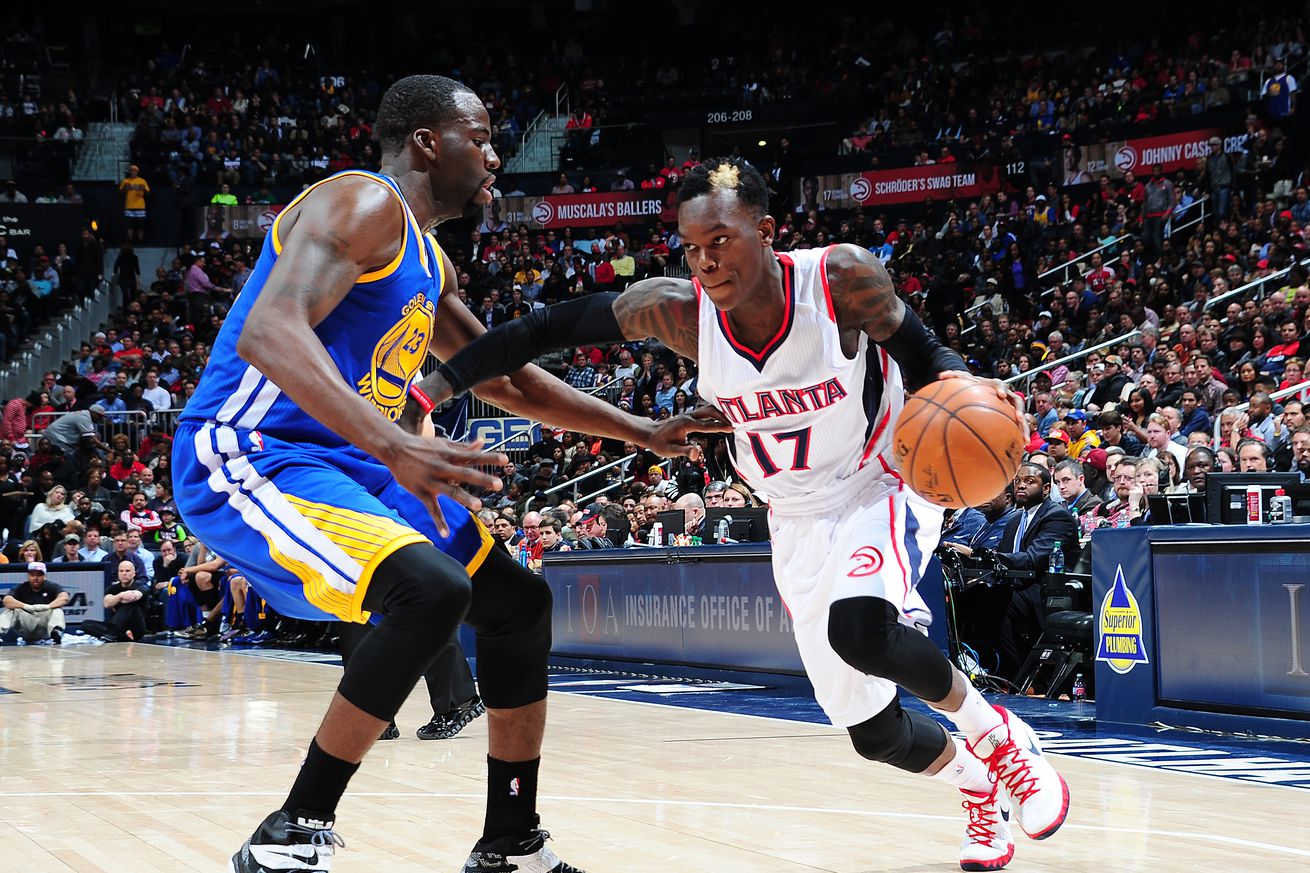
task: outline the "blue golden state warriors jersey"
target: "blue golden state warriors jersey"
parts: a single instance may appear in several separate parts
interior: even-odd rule
[[[352,170],[325,179],[300,194],[278,217],[266,238],[259,259],[218,334],[198,389],[181,416],[184,421],[215,422],[237,428],[255,430],[291,442],[307,442],[330,447],[345,446],[344,440],[300,408],[269,379],[238,356],[236,345],[249,313],[275,265],[282,247],[279,229],[281,216],[316,188],[344,175],[362,175],[390,188],[404,212],[406,228],[400,250],[391,263],[364,276],[314,331],[341,372],[342,379],[391,421],[398,419],[406,405],[408,389],[426,356],[434,327],[436,306],[444,281],[444,261],[438,247],[420,228],[394,181],[384,175]]]

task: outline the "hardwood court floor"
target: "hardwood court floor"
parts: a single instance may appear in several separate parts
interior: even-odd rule
[[[219,871],[258,821],[281,801],[339,675],[339,668],[230,653],[120,644],[101,647],[0,649],[0,687],[16,693],[0,695],[0,870],[21,873],[138,873],[142,871]],[[543,769],[541,811],[561,856],[593,873],[772,873],[958,870],[956,851],[964,827],[954,793],[939,784],[858,760],[839,731],[823,726],[555,693]],[[1310,797],[1307,792],[1057,757],[1074,795],[1072,817],[1058,836],[1039,844],[1020,836],[1013,871],[1251,871],[1261,873],[1310,870]],[[339,812],[339,827],[349,847],[338,856],[336,871],[457,872],[482,822],[486,719],[481,719],[453,741],[419,742],[412,731],[429,717],[425,696],[414,694],[399,717],[404,739],[379,745],[365,762]]]

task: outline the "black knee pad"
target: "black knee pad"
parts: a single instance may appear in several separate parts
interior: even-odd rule
[[[869,720],[848,728],[848,732],[855,750],[866,759],[881,762],[909,772],[918,773],[927,769],[944,751],[950,739],[943,727],[929,717],[918,712],[904,710],[898,701],[894,700],[889,706]]]
[[[509,708],[527,705],[544,699],[547,691],[546,671],[551,642],[552,593],[545,580],[520,565],[501,549],[493,547],[473,576],[473,601],[466,620],[477,632],[477,663],[480,694],[490,708]]]
[[[931,640],[915,629],[900,623],[897,608],[884,598],[858,597],[836,601],[830,607],[828,632],[830,645],[843,660],[861,672],[892,681],[924,700],[934,702],[942,700],[950,691],[953,679],[950,663]]]
[[[471,601],[471,583],[463,566],[428,543],[406,545],[385,559],[376,569],[363,603],[366,609],[384,616],[377,626],[352,648],[339,691],[348,701],[378,719],[391,720],[420,677],[453,636]]]

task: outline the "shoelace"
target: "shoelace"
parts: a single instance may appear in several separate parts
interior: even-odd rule
[[[964,800],[961,805],[969,815],[969,822],[966,828],[967,835],[974,842],[991,844],[995,839],[996,811],[995,802],[997,796],[993,795],[981,801]]]
[[[989,762],[989,767],[997,781],[1005,785],[1016,803],[1022,803],[1038,790],[1038,778],[1031,771],[1031,763],[1025,759],[1025,750],[1020,749],[1011,738],[997,748]]]
[[[309,834],[309,844],[316,848],[345,848],[345,840],[333,829],[316,829],[307,827],[292,821],[286,824],[288,833]]]

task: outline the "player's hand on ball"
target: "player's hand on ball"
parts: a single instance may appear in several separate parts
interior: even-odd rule
[[[1026,439],[1029,435],[1027,428],[1027,423],[1024,413],[1023,400],[999,380],[981,378],[967,371],[949,370],[939,374],[939,380],[954,379],[967,379],[982,384],[994,387],[998,397],[1013,407],[1016,419],[1023,431]]]
[[[467,485],[498,491],[502,486],[501,479],[478,468],[492,466],[501,467],[507,462],[507,457],[499,452],[482,453],[482,441],[463,443],[442,439],[402,435],[385,460],[399,484],[419,499],[432,515],[439,533],[444,536],[449,535],[449,527],[438,504],[438,496],[444,495],[475,511],[481,508],[481,501],[462,487]]]

